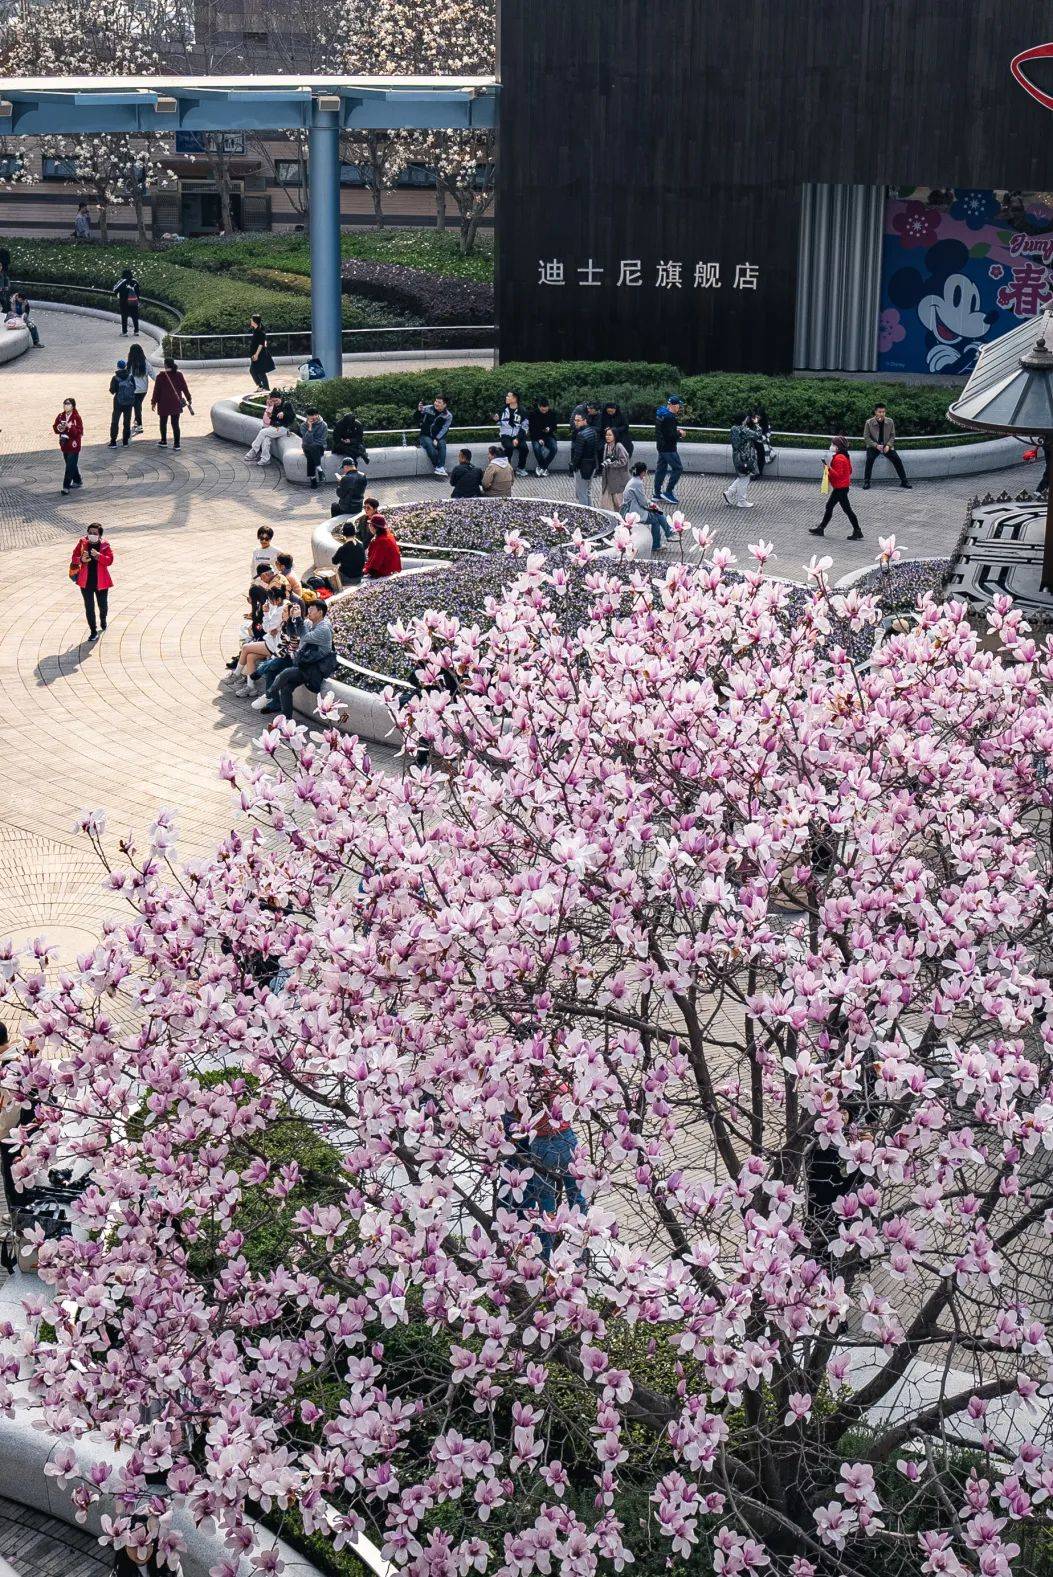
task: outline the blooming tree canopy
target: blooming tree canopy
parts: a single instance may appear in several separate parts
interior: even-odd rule
[[[702,534],[700,563],[618,568],[579,543],[556,555],[524,553],[520,579],[478,624],[435,615],[400,633],[421,664],[403,776],[380,773],[357,739],[276,721],[251,769],[225,768],[252,817],[205,865],[178,867],[169,817],[110,879],[138,911],[49,985],[41,956],[6,957],[4,995],[24,1008],[26,1037],[4,1070],[7,1093],[27,1105],[20,1176],[74,1156],[92,1167],[73,1236],[43,1245],[40,1264],[57,1300],[30,1310],[31,1401],[66,1439],[96,1429],[130,1450],[77,1487],[80,1502],[116,1495],[108,1536],[121,1543],[138,1508],[174,1566],[173,1500],[227,1531],[230,1575],[256,1534],[245,1519],[290,1508],[339,1548],[364,1529],[411,1574],[584,1574],[673,1568],[732,1574],[1014,1573],[1049,1512],[1053,1460],[1048,1428],[1050,1235],[1053,1230],[1049,832],[1053,657],[1004,603],[981,639],[959,605],[930,602],[860,670],[830,636],[834,614],[858,630],[878,618],[868,596],[830,593],[819,563],[804,610],[786,619],[787,586],[764,575],[765,543],[741,571]],[[18,1389],[8,1360],[0,1403]]]

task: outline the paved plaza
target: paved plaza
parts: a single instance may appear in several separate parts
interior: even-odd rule
[[[221,756],[248,757],[260,732],[260,718],[217,682],[236,646],[255,528],[269,522],[301,572],[309,566],[311,529],[330,499],[284,483],[278,469],[246,465],[240,448],[212,437],[208,410],[215,399],[245,391],[249,382],[241,370],[188,373],[196,414],[186,417],[182,452],[157,448],[155,421],[126,449],[107,448],[111,364],[125,342],[103,319],[39,311],[44,348],[0,369],[0,701],[0,935],[26,939],[47,932],[66,956],[94,941],[105,915],[118,912],[101,887],[97,862],[72,825],[84,807],[107,809],[111,840],[129,831],[140,836],[161,806],[175,810],[185,856],[207,853],[237,814],[231,790],[217,776]],[[954,545],[972,494],[1026,486],[1034,468],[902,490],[885,484],[853,495],[867,541],[849,544],[836,521],[824,545],[839,573],[871,563],[878,535],[894,532],[907,556],[943,555]],[[680,497],[689,519],[713,523],[721,540],[737,548],[762,536],[776,543],[775,572],[796,578],[819,545],[806,531],[821,513],[818,484],[765,481],[754,487],[755,509],[735,512],[721,502],[722,479],[684,478]],[[110,630],[94,645],[87,645],[81,600],[65,574],[73,543],[91,519],[102,520],[115,554]],[[82,494],[60,496],[61,462],[50,425],[66,394],[75,394],[86,424]],[[376,486],[386,503],[449,496],[446,484],[432,479]],[[522,484],[525,495],[571,499],[571,481],[565,476]],[[422,393],[436,385],[434,371],[422,371]]]

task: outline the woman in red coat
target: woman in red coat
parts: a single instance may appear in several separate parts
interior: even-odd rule
[[[394,536],[390,533],[383,515],[375,511],[367,514],[367,525],[371,535],[364,566],[364,575],[368,578],[384,578],[401,572],[402,567],[400,550]],[[374,501],[366,500],[367,504]]]
[[[818,526],[810,529],[810,534],[822,536],[831,519],[834,506],[839,505],[853,526],[848,540],[860,540],[863,536],[856,516],[849,501],[849,493],[852,477],[852,467],[846,439],[842,436],[833,438],[834,453],[828,464],[830,490],[823,518]]]
[[[96,623],[95,605],[97,601],[101,630],[106,631],[108,612],[108,593],[112,586],[110,567],[113,561],[112,547],[103,540],[103,529],[100,523],[89,523],[86,534],[76,545],[71,560],[69,574],[80,590],[83,598],[91,640],[97,639],[99,632]]]
[[[159,416],[160,432],[159,446],[167,446],[167,432],[169,419],[172,424],[174,450],[180,450],[180,415],[185,406],[193,414],[192,400],[188,386],[173,357],[166,355],[162,371],[158,373],[154,381],[151,405]]]
[[[60,412],[53,423],[53,430],[58,436],[65,463],[65,469],[62,490],[63,495],[68,495],[73,487],[80,488],[82,483],[79,471],[79,458],[83,437],[83,421],[76,407],[75,398],[67,397]]]

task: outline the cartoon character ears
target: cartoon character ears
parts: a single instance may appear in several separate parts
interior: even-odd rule
[[[947,238],[936,243],[926,251],[924,262],[929,272],[927,277],[916,267],[904,267],[891,276],[888,287],[888,297],[892,304],[900,309],[910,310],[916,308],[923,296],[933,290],[939,294],[949,276],[962,270],[968,261],[969,251],[959,239]]]
[[[943,283],[951,274],[961,271],[969,260],[968,249],[961,240],[948,238],[935,243],[926,253],[925,262],[934,282]]]
[[[899,310],[911,310],[917,307],[926,289],[926,282],[923,276],[916,268],[907,267],[897,270],[891,277],[887,286],[888,300]]]

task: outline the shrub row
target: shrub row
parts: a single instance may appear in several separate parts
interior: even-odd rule
[[[494,413],[502,408],[506,391],[515,388],[526,406],[540,396],[546,396],[563,419],[574,404],[594,392],[614,397],[638,391],[641,416],[646,409],[653,420],[655,405],[676,388],[680,375],[673,366],[657,363],[585,362],[558,362],[550,363],[507,363],[496,370],[468,366],[430,371],[327,380],[297,389],[297,400],[313,402],[328,420],[344,408],[369,408],[371,416],[382,411],[386,419],[377,425],[400,426],[412,421],[418,401],[439,392],[446,394],[458,425],[490,423]],[[397,421],[390,419],[397,410],[400,414]]]
[[[342,233],[341,244],[343,257],[400,265],[437,274],[492,284],[493,264],[493,243],[486,231],[479,234],[477,250],[467,258],[461,255],[457,231],[440,232],[431,228],[400,227],[396,229],[380,228]],[[168,255],[195,269],[220,272],[247,267],[276,267],[308,277],[310,273],[309,241],[305,234],[269,235],[243,235],[239,234],[172,243],[166,249]]]
[[[699,425],[725,431],[742,411],[762,404],[775,431],[858,436],[877,401],[887,401],[901,435],[955,432],[945,415],[953,394],[950,389],[828,379],[709,374],[686,377],[671,365],[640,363],[567,362],[561,363],[507,363],[496,370],[466,366],[428,373],[402,373],[329,381],[298,390],[298,399],[310,399],[329,418],[345,407],[355,408],[367,426],[396,427],[411,421],[418,399],[443,391],[449,400],[458,426],[489,422],[512,387],[527,406],[541,394],[548,397],[561,420],[566,421],[573,405],[588,397],[617,401],[631,422],[653,423],[656,408],[672,391],[681,393],[686,403],[684,425]]]
[[[494,299],[492,285],[438,274],[397,264],[352,259],[344,262],[342,272],[344,290],[400,309],[408,315],[409,320],[419,324],[478,324],[494,322]]]

